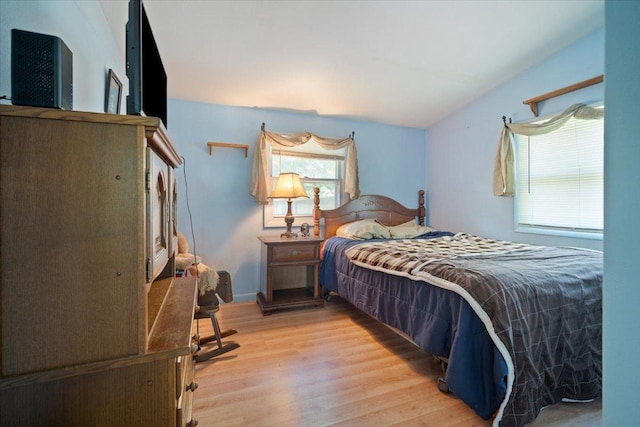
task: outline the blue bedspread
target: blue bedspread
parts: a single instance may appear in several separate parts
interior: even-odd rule
[[[402,277],[394,276],[360,267],[350,262],[343,252],[349,247],[362,242],[336,237],[325,242],[320,273],[320,283],[326,290],[336,292],[355,306],[379,320],[406,333],[419,346],[426,352],[449,359],[445,379],[449,389],[484,419],[491,419],[505,396],[506,386],[507,366],[502,356],[493,343],[484,325],[466,301],[454,292]],[[420,238],[434,238],[453,234],[445,232],[435,232],[424,235]]]

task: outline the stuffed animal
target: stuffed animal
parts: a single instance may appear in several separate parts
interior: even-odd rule
[[[210,291],[215,292],[217,288],[219,280],[219,275],[216,270],[212,269],[206,265],[202,263],[202,258],[193,254],[189,253],[189,246],[188,242],[183,234],[178,231],[178,251],[175,262],[176,266],[176,269],[187,270],[193,275],[198,276],[198,281],[199,295],[204,296],[206,292]]]

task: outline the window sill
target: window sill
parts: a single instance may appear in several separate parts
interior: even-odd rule
[[[268,217],[263,214],[263,228],[286,228],[285,217]],[[291,228],[298,228],[304,223],[310,224],[310,229],[314,228],[313,227],[313,216],[301,216],[294,215],[295,221]]]
[[[603,240],[603,232],[592,232],[578,231],[563,229],[554,229],[538,227],[516,226],[515,231],[523,233],[540,234],[546,235],[566,237],[586,239],[595,240]]]

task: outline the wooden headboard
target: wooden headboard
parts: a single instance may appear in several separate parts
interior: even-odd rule
[[[322,210],[319,205],[319,187],[314,188],[314,236],[319,237],[320,233],[320,219],[324,217],[324,239],[335,236],[336,231],[340,225],[350,222],[363,219],[376,219],[386,225],[397,225],[416,218],[417,216],[419,225],[424,225],[425,212],[424,201],[424,191],[419,189],[418,196],[418,209],[409,209],[398,202],[385,196],[377,195],[363,195],[356,199],[350,201],[335,209],[329,210]]]

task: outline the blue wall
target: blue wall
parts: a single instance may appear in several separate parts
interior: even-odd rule
[[[38,0],[28,1],[0,0],[0,95],[11,96],[11,29],[18,29],[53,35],[61,38],[73,53],[73,110],[97,112],[104,112],[106,82],[109,68],[112,68],[123,83],[123,94],[120,112],[126,111],[125,98],[128,88],[124,59],[98,2],[78,1],[62,1]],[[124,34],[125,28],[123,22],[122,29]],[[121,7],[126,8],[126,3]]]
[[[181,230],[191,242],[190,219],[186,198],[188,194],[194,229],[196,250],[206,264],[229,271],[233,278],[234,295],[237,300],[254,299],[259,288],[260,260],[260,243],[256,236],[281,233],[282,229],[263,229],[263,210],[249,194],[249,185],[254,149],[259,136],[261,123],[266,123],[267,130],[286,133],[308,131],[324,136],[345,137],[354,131],[358,153],[361,194],[377,193],[390,196],[409,206],[417,206],[417,194],[425,180],[425,131],[358,120],[299,113],[206,104],[172,99],[169,104],[169,132],[179,152],[185,159],[186,183],[181,170],[178,175],[179,192],[179,222]],[[212,156],[206,144],[210,141],[250,144],[249,156],[245,158],[242,149],[215,148]]]
[[[431,224],[438,229],[468,232],[493,238],[547,245],[568,245],[602,249],[602,240],[562,238],[526,233],[515,233],[514,228],[514,198],[493,197],[492,188],[494,160],[503,123],[501,117],[506,116],[516,121],[528,120],[534,117],[529,108],[522,101],[604,73],[604,30],[599,30],[471,103],[428,129],[427,134],[427,186],[429,199]],[[604,84],[599,84],[540,103],[540,116],[556,113],[577,102],[591,103],[604,100]]]
[[[640,334],[637,329],[640,324],[640,290],[638,272],[640,230],[638,226],[640,207],[640,169],[637,164],[640,157],[640,121],[638,117],[640,93],[640,2],[624,2],[608,1],[605,9],[606,37],[605,187],[605,239],[604,328],[603,332],[604,364],[604,399],[603,414],[605,426],[638,426],[640,418],[640,399],[638,393],[640,374],[638,367],[638,356],[640,352]]]

